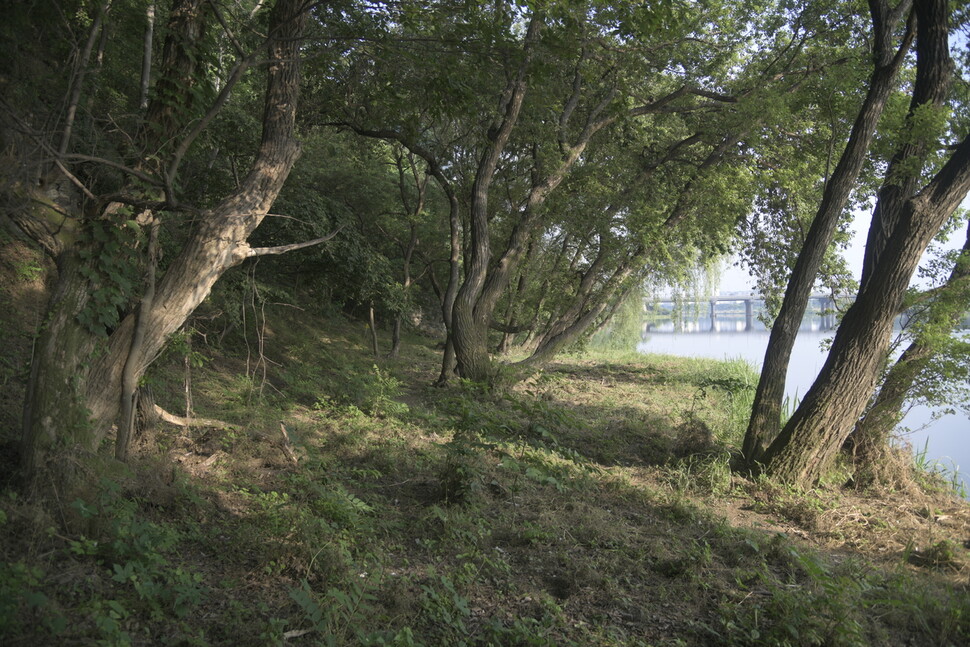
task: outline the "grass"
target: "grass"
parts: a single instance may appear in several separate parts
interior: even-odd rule
[[[962,498],[967,498],[967,489],[959,471],[959,467],[952,462],[948,465],[939,460],[928,458],[929,446],[928,438],[921,449],[913,451],[912,455],[915,472],[918,478],[922,481],[925,488],[931,488],[942,489],[946,491],[952,491]]]
[[[4,645],[427,645],[961,645],[970,641],[966,537],[970,516],[966,504],[943,492],[850,492],[833,486],[800,493],[730,472],[756,379],[746,365],[633,354],[570,355],[502,395],[462,381],[434,389],[438,357],[431,340],[411,336],[399,360],[369,358],[361,326],[286,309],[267,307],[266,374],[247,372],[247,351],[193,344],[203,359],[190,369],[196,415],[223,420],[225,427],[176,428],[163,425],[140,436],[130,478],[103,482],[87,497],[72,501],[27,502],[8,489],[0,498],[0,636]],[[158,402],[173,412],[184,406],[184,362],[176,354],[163,361],[151,375]],[[286,447],[281,421],[293,444]]]

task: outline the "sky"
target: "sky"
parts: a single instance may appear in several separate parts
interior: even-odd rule
[[[856,280],[860,278],[871,212],[860,212],[856,213],[852,227],[853,235],[850,245],[845,253],[848,264]],[[755,282],[753,277],[743,268],[736,265],[736,259],[732,258],[727,261],[721,274],[720,293],[747,291],[755,291]],[[965,229],[960,228],[951,234],[949,240],[939,248],[945,250],[961,248],[965,240]],[[965,209],[970,209],[970,197],[960,206]],[[918,281],[914,274],[914,283]],[[929,257],[924,254],[924,261]]]

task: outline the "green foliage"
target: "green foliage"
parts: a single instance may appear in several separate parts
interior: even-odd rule
[[[29,260],[23,260],[16,264],[14,269],[17,276],[21,281],[27,282],[31,282],[36,280],[42,276],[45,270],[39,263]]]
[[[583,427],[583,423],[566,409],[554,405],[531,393],[524,396],[508,393],[498,398],[489,395],[483,400],[479,394],[486,393],[483,386],[465,381],[454,399],[446,405],[455,418],[456,431],[446,446],[447,456],[441,476],[442,499],[451,503],[469,503],[486,487],[510,487],[513,493],[518,489],[520,479],[565,491],[572,483],[596,472],[598,468],[579,452],[559,440],[559,433]]]
[[[369,415],[379,418],[392,418],[404,416],[409,410],[407,404],[400,401],[402,382],[376,364],[371,366],[372,373],[342,374],[338,376],[328,376],[322,384],[329,386],[324,394],[318,395],[314,407],[319,410],[325,410],[343,406],[352,406]]]
[[[726,419],[723,428],[717,430],[721,439],[728,444],[738,446],[746,428],[758,381],[758,372],[743,359],[737,358],[732,360],[717,363],[713,368],[709,368],[702,374],[691,376],[691,380],[698,388],[698,397],[704,398],[714,393],[720,393],[727,398]]]
[[[921,613],[952,615],[952,619],[963,613],[965,601],[945,611],[936,606],[947,602],[934,600],[924,587],[911,585],[905,590],[907,579],[901,576],[886,576],[869,570],[863,565],[850,561],[835,567],[829,566],[817,556],[787,546],[789,558],[800,574],[799,581],[791,583],[760,582],[769,588],[766,596],[744,604],[722,606],[719,626],[698,625],[699,630],[720,645],[760,645],[769,644],[783,646],[810,645],[862,646],[873,643],[873,616],[885,618],[903,630],[940,644],[955,644],[957,632],[948,619],[941,626],[942,632],[931,639]],[[883,635],[882,639],[894,644],[895,638]]]
[[[928,437],[921,449],[914,450],[912,454],[916,477],[924,488],[932,491],[942,487],[952,492],[963,500],[967,498],[967,487],[960,475],[959,468],[955,464],[946,465],[941,460],[929,458]]]
[[[320,644],[330,647],[341,645],[359,645],[364,646],[391,645],[403,647],[418,644],[411,642],[411,631],[403,630],[396,634],[389,635],[385,632],[376,632],[365,630],[368,616],[374,612],[373,603],[376,599],[373,593],[368,591],[365,581],[349,581],[349,590],[345,591],[338,588],[330,588],[323,596],[317,596],[305,579],[300,587],[289,590],[289,597],[300,607],[314,632],[319,636]]]
[[[642,290],[633,290],[616,312],[607,326],[595,334],[589,342],[590,348],[600,351],[605,350],[614,350],[627,351],[635,348],[642,338],[644,294]]]
[[[731,453],[721,451],[702,455],[689,455],[681,459],[671,469],[666,478],[673,488],[679,491],[720,496],[727,494],[732,487]]]
[[[943,570],[951,569],[958,570],[962,567],[962,560],[958,557],[962,551],[953,541],[947,540],[942,540],[921,551],[914,551],[909,554],[909,561],[915,564],[932,568]]]
[[[98,538],[90,539],[83,536],[71,543],[71,551],[79,555],[89,555],[111,572],[111,580],[125,588],[130,588],[142,606],[139,610],[154,620],[161,620],[170,614],[177,618],[185,618],[201,603],[206,592],[201,575],[172,564],[167,554],[172,551],[180,537],[172,528],[160,526],[139,518],[134,502],[121,497],[118,485],[110,481],[101,481],[101,493],[95,502],[88,503],[78,498],[72,505],[81,519],[101,527]],[[112,619],[117,620],[109,608],[106,622],[110,625]]]
[[[465,647],[471,644],[468,639],[469,632],[466,623],[471,617],[468,599],[458,592],[454,582],[447,575],[438,575],[429,583],[422,586],[421,604],[429,625],[433,630],[438,644],[448,644]]]
[[[133,220],[123,220],[128,213],[123,210],[118,213],[122,221],[96,219],[87,222],[79,252],[80,264],[77,271],[89,282],[89,298],[77,316],[78,321],[92,334],[104,334],[117,326],[121,316],[129,307],[139,285],[140,257],[139,252],[144,237],[138,224]]]
[[[58,608],[51,606],[48,596],[39,589],[47,573],[38,566],[28,564],[22,561],[0,563],[0,632],[10,636],[22,635],[39,629],[47,636],[56,637],[66,629],[67,619]]]

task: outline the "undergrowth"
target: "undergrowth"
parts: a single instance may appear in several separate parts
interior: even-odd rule
[[[263,373],[246,354],[198,341],[184,350],[204,357],[190,366],[194,412],[224,425],[179,428],[162,425],[143,433],[130,477],[105,481],[71,501],[27,501],[8,490],[0,500],[0,636],[4,645],[52,644],[481,646],[642,645],[958,645],[970,642],[970,606],[966,591],[966,506],[940,493],[918,500],[857,499],[835,488],[799,493],[731,473],[756,381],[751,369],[739,361],[723,363],[623,354],[570,356],[501,394],[467,381],[432,388],[438,356],[426,339],[411,337],[400,360],[369,358],[360,326],[269,309]],[[175,351],[150,376],[158,401],[171,410],[183,407],[186,363]]]

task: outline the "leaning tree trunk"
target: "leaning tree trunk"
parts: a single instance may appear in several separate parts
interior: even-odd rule
[[[552,360],[562,350],[580,339],[608,309],[614,308],[623,298],[632,278],[638,271],[637,265],[643,261],[643,256],[639,250],[623,261],[605,281],[597,293],[593,294],[587,288],[585,279],[581,282],[580,293],[585,293],[584,297],[575,301],[544,334],[529,357],[515,364],[516,367],[532,369],[541,367]],[[595,273],[597,263],[593,263],[590,272]]]
[[[921,318],[922,322],[915,338],[887,373],[874,400],[856,425],[846,444],[851,450],[856,472],[854,479],[856,486],[864,486],[880,479],[881,462],[887,452],[891,433],[904,417],[904,406],[911,393],[914,383],[940,351],[939,345],[931,340],[936,335],[950,336],[970,303],[970,289],[966,284],[970,271],[970,227],[961,254],[944,285],[931,295],[932,301]]]
[[[246,258],[264,253],[276,253],[276,248],[254,250],[245,242],[269,210],[299,154],[299,146],[293,136],[299,87],[299,44],[305,17],[302,0],[280,0],[272,11],[269,50],[269,66],[261,143],[250,172],[238,190],[217,206],[195,216],[199,222],[159,283],[150,310],[130,313],[106,339],[96,336],[78,322],[77,315],[88,299],[89,284],[80,271],[82,262],[76,250],[70,247],[59,259],[59,281],[51,304],[48,324],[38,343],[25,410],[22,455],[27,480],[34,486],[42,472],[52,475],[62,486],[75,486],[76,468],[84,469],[116,421],[121,401],[123,370],[128,363],[137,379],[142,375],[170,337],[206,297],[221,274]],[[142,344],[132,347],[132,338],[138,316],[145,318]]]
[[[908,10],[909,2],[904,0],[893,13],[882,3],[870,2],[876,44],[875,65],[867,93],[854,124],[847,144],[835,169],[825,186],[823,197],[792,272],[780,310],[772,326],[749,422],[743,443],[742,454],[750,465],[760,460],[765,447],[778,434],[787,371],[795,339],[825,253],[832,241],[838,221],[862,168],[880,116],[883,111],[911,39],[909,32],[894,55],[889,43],[901,12]]]
[[[862,290],[842,321],[823,369],[792,418],[765,453],[764,462],[770,475],[783,481],[806,487],[812,485],[832,461],[869,401],[888,347],[894,319],[900,307],[911,277],[927,245],[970,190],[970,136],[960,144],[954,155],[926,188],[906,202],[897,225],[866,288]]]
[[[864,410],[872,394],[888,348],[893,324],[914,271],[926,247],[970,190],[970,138],[966,138],[928,185],[920,192],[905,199],[884,188],[899,182],[893,168],[908,161],[921,161],[921,147],[904,141],[900,149],[907,152],[893,159],[875,209],[871,229],[881,229],[880,245],[874,246],[870,237],[866,252],[866,266],[857,299],[842,321],[823,369],[792,418],[764,454],[763,461],[770,474],[784,481],[803,486],[810,486],[829,465]],[[953,71],[948,48],[948,8],[945,0],[929,0],[915,4],[917,22],[917,76],[910,108],[912,114],[924,103],[933,104],[942,99]]]

